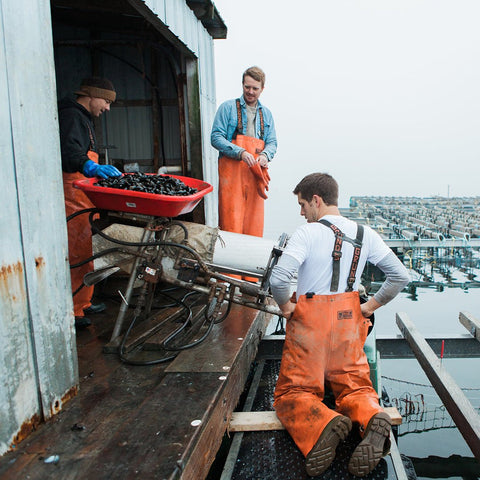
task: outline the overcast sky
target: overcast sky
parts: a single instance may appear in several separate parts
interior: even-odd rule
[[[241,95],[241,75],[248,66],[257,65],[266,71],[267,80],[261,101],[272,110],[276,124],[279,151],[271,164],[271,187],[266,209],[271,215],[279,210],[298,216],[298,209],[291,191],[303,176],[314,171],[325,171],[333,175],[340,184],[340,206],[347,206],[351,195],[428,196],[480,196],[480,0],[450,0],[299,0],[295,2],[272,0],[213,0],[228,28],[227,39],[214,41],[215,53],[217,103]]]

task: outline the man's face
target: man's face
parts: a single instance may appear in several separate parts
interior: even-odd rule
[[[258,99],[263,90],[263,88],[260,81],[255,81],[251,76],[246,75],[243,84],[243,95],[248,106],[252,106],[256,105]]]
[[[314,196],[310,202],[302,198],[301,193],[297,194],[298,202],[300,206],[300,213],[307,221],[307,223],[312,223],[318,221],[318,209],[316,197]]]
[[[94,97],[90,97],[89,106],[89,111],[93,117],[98,117],[105,111],[109,111],[111,102],[102,98]]]

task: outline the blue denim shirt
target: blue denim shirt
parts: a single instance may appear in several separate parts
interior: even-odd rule
[[[211,134],[211,145],[219,151],[219,157],[226,156],[232,158],[239,159],[240,156],[244,149],[231,143],[237,124],[237,118],[236,99],[232,99],[221,104],[216,113],[213,124]],[[257,101],[257,111],[255,128],[256,138],[260,138],[260,122],[258,113],[258,109],[262,108],[264,120],[264,136],[265,146],[263,152],[270,162],[273,158],[277,149],[277,141],[273,117],[270,110]],[[243,94],[240,99],[241,110],[242,114],[243,134],[246,135],[247,118],[246,103]]]

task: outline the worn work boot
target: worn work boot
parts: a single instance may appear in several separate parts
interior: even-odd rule
[[[91,322],[89,318],[83,317],[75,316],[75,328],[78,329],[83,329],[91,325]]]
[[[90,306],[83,310],[86,315],[99,313],[104,311],[106,310],[106,306],[105,303],[100,303],[96,304],[91,304]]]
[[[381,412],[373,416],[370,420],[365,430],[365,435],[354,451],[351,457],[348,465],[348,469],[350,473],[358,477],[363,477],[372,471],[377,465],[382,457],[388,453],[390,448],[390,440],[391,420],[387,413]]]
[[[335,457],[337,445],[347,437],[352,427],[352,422],[348,417],[340,415],[333,418],[326,426],[315,445],[306,457],[306,471],[309,476],[316,476],[322,474],[331,464]]]

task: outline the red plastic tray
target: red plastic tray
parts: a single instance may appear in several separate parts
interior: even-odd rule
[[[195,194],[186,196],[174,196],[155,194],[98,186],[93,185],[100,179],[94,178],[73,181],[73,185],[82,190],[97,208],[106,210],[128,212],[147,215],[173,217],[192,211],[202,198],[205,195],[213,190],[213,186],[208,183],[194,178],[172,175],[161,175],[167,176],[181,180],[188,186],[198,190]]]

